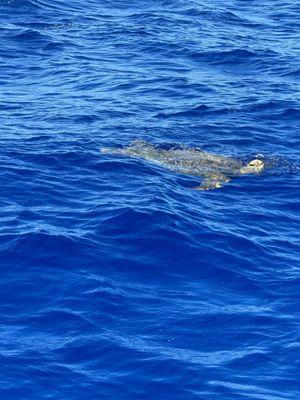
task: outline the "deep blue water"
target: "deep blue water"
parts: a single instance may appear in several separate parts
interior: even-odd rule
[[[1,253],[0,310],[0,399],[48,399],[67,400],[97,399],[228,400],[299,400],[300,396],[300,233],[299,177],[300,135],[300,5],[298,0],[281,1],[261,0],[198,1],[164,0],[128,2],[122,1],[1,0],[0,51],[0,184],[0,249]],[[227,156],[251,158],[260,153],[269,167],[263,175],[238,177],[221,189],[208,192],[191,190],[200,179],[175,173],[145,161],[98,153],[102,146],[126,146],[136,138],[163,145],[170,144],[198,147]]]

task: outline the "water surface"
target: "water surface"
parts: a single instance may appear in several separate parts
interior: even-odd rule
[[[1,0],[0,81],[1,130],[0,135],[0,249],[1,253],[0,314],[1,399],[51,399],[80,400],[84,399],[241,400],[299,400],[299,290],[300,274],[299,251],[299,142],[300,10],[298,1],[209,1],[138,1],[131,5],[123,1]],[[100,147],[128,145],[135,138],[162,145],[174,144],[200,148],[227,156],[250,158],[259,154],[272,166],[266,174],[236,178],[220,190],[205,192],[190,190],[200,182],[198,178],[175,173],[146,161],[99,153]]]

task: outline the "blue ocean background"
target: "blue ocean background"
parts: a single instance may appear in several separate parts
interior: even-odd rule
[[[299,175],[300,137],[300,5],[298,0],[221,0],[201,1],[163,0],[128,2],[121,0],[72,0],[0,0],[0,35],[0,161],[0,255],[1,270],[0,293],[0,398],[4,400],[160,399],[165,400],[298,400],[300,396],[300,234]],[[100,154],[99,149],[104,146],[124,147],[136,139],[145,140],[159,145],[196,147],[222,155],[250,159],[260,155],[268,167],[262,175],[237,177],[221,189],[206,192],[191,190],[202,181],[196,177],[178,174],[146,161],[114,155]]]

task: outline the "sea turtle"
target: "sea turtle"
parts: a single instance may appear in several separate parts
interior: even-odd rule
[[[113,154],[117,154],[144,159],[161,165],[167,168],[180,173],[203,177],[201,185],[196,187],[197,190],[208,190],[220,188],[226,183],[230,181],[231,177],[246,174],[259,174],[264,168],[264,162],[259,159],[254,159],[247,163],[237,159],[206,152],[199,149],[176,147],[168,149],[142,141],[135,141],[127,147],[119,148],[102,148],[99,152]]]

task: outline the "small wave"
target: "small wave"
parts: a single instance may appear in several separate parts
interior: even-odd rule
[[[21,32],[21,33],[14,36],[13,39],[16,39],[17,41],[32,42],[38,42],[46,40],[48,40],[48,37],[44,34],[43,34],[38,31],[30,29],[28,29]]]
[[[57,332],[58,328],[65,333],[68,331],[73,331],[89,329],[93,327],[92,322],[82,315],[71,310],[65,309],[48,309],[42,310],[39,314],[28,318],[28,322],[32,325],[38,326],[42,326],[46,323],[54,327],[53,329]]]
[[[138,21],[142,23],[147,23],[153,25],[152,28],[152,32],[154,27],[154,26],[165,25],[169,23],[172,23],[172,18],[170,18],[166,15],[160,14],[162,13],[157,13],[150,11],[146,12],[134,13],[129,16],[129,18],[135,21]]]
[[[295,109],[297,108],[288,108],[281,112],[280,116],[283,117],[291,118],[292,117],[300,117],[300,110],[299,108]]]
[[[17,103],[13,104],[12,103],[9,103],[5,104],[0,104],[0,110],[13,110],[22,109],[23,107],[23,105]]]
[[[177,111],[171,112],[161,112],[155,115],[159,118],[182,117],[188,117],[211,116],[216,116],[228,114],[232,113],[255,113],[268,114],[272,111],[279,115],[298,115],[298,109],[294,108],[295,104],[293,102],[273,101],[271,100],[269,101],[239,106],[215,108],[202,104],[190,107],[184,110]]]
[[[79,1],[75,0],[71,3],[67,4],[67,3],[60,0],[55,0],[51,1],[47,0],[2,0],[1,4],[14,10],[18,13],[22,14],[29,11],[33,13],[39,13],[42,11],[53,11],[59,13],[63,11],[81,11],[81,12],[85,10],[85,5]]]
[[[295,70],[285,73],[282,74],[282,76],[291,77],[299,78],[300,76],[300,69],[295,69]]]
[[[233,351],[205,352],[193,351],[188,349],[157,345],[156,343],[142,338],[132,337],[126,337],[114,333],[110,334],[106,334],[103,338],[107,337],[110,342],[114,342],[119,346],[120,346],[141,352],[152,353],[154,357],[166,359],[173,359],[179,362],[183,363],[196,364],[209,367],[229,364],[230,363],[236,360],[240,360],[251,355],[257,355],[264,354],[263,350],[251,348],[245,348]]]
[[[42,8],[44,3],[41,2],[37,0],[3,0],[0,2],[4,5],[9,7],[18,9],[18,12],[21,8],[21,10],[34,9]]]
[[[199,9],[195,7],[190,7],[184,11],[184,14],[189,16],[198,17],[205,21],[218,22],[224,23],[225,25],[230,24],[235,24],[239,26],[245,26],[256,27],[261,25],[257,21],[253,21],[248,19],[244,16],[243,17],[239,16],[235,13],[230,11],[206,10]]]
[[[214,51],[198,53],[193,52],[190,55],[191,58],[197,61],[205,61],[211,64],[211,65],[232,64],[236,65],[237,64],[243,65],[251,62],[252,66],[254,62],[259,62],[263,64],[267,63],[267,59],[275,55],[276,53],[270,50],[264,51],[252,51],[244,49],[232,49],[234,50],[218,51]]]
[[[48,51],[54,51],[61,50],[65,47],[64,46],[62,43],[56,42],[51,42],[47,44],[46,44],[43,49],[43,50]]]
[[[156,117],[161,118],[176,117],[180,117],[191,116],[189,117],[203,115],[208,113],[211,112],[211,108],[207,106],[202,104],[191,108],[190,109],[174,112],[163,112],[156,114]]]
[[[93,115],[92,114],[88,115],[79,115],[74,118],[74,121],[80,123],[91,123],[97,121],[98,119],[97,115]]]

